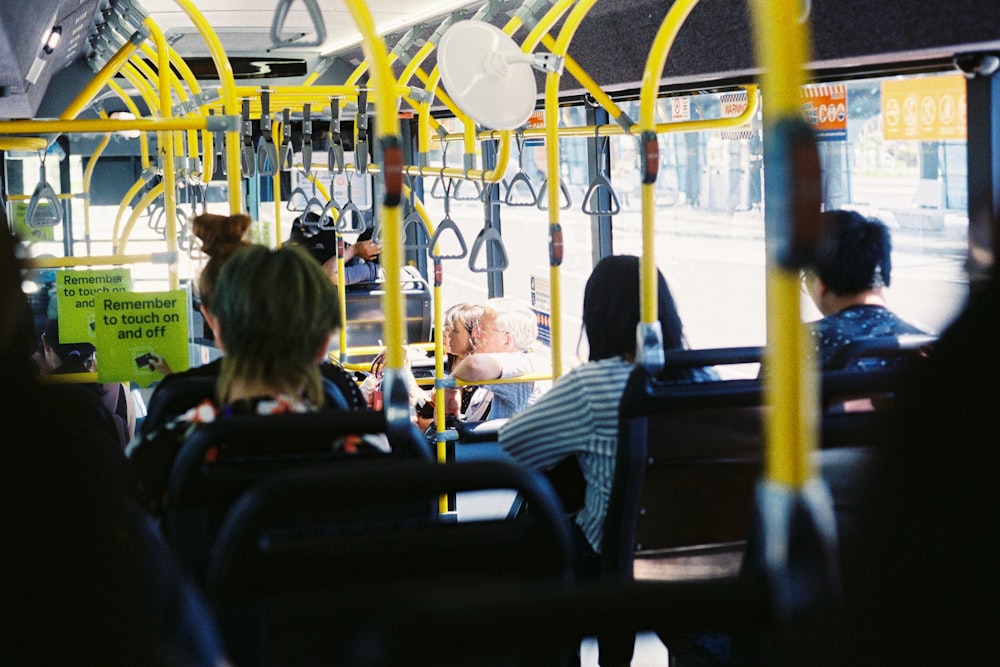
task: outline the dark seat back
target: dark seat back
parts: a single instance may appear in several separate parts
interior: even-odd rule
[[[763,423],[767,412],[761,379],[689,383],[662,381],[636,375],[631,379],[621,406],[622,429],[620,447],[630,439],[645,440],[647,464],[634,545],[637,552],[664,555],[680,555],[742,548],[750,532],[753,509],[754,488],[760,476],[763,451]],[[884,428],[895,391],[908,380],[910,369],[889,366],[864,372],[848,370],[826,371],[821,375],[822,416],[819,447],[824,448],[876,446],[884,439]],[[711,363],[712,350],[674,351],[668,360],[683,365]],[[847,411],[843,406],[858,399],[870,399],[878,409]],[[733,356],[722,350],[720,358],[745,363],[748,348]],[[890,345],[877,348],[891,352],[899,348]]]
[[[568,524],[553,491],[541,475],[506,462],[484,461],[438,465],[409,461],[363,461],[357,466],[291,470],[265,479],[243,495],[226,518],[213,549],[207,578],[209,591],[219,610],[224,632],[238,664],[310,664],[321,654],[330,665],[338,662],[333,656],[363,617],[438,587],[500,584],[514,588],[544,581],[567,583],[572,575],[572,549]],[[508,488],[524,496],[533,510],[501,520],[442,522],[435,511],[442,494]]]
[[[911,363],[923,355],[925,348],[936,340],[935,336],[914,334],[895,337],[878,337],[856,339],[834,351],[824,367],[828,369],[850,369],[869,370],[873,368],[900,367]]]
[[[359,412],[322,411],[313,413],[260,416],[236,416],[201,426],[184,442],[172,468],[166,498],[166,521],[168,538],[184,564],[200,579],[204,573],[208,552],[219,524],[231,505],[242,492],[270,474],[300,466],[337,466],[354,463],[364,458],[385,457],[384,453],[363,441],[361,437],[387,437],[384,413],[371,411]],[[433,460],[428,443],[413,426],[409,431],[387,438],[394,456],[429,462]]]

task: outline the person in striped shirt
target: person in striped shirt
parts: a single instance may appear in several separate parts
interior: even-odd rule
[[[532,406],[510,418],[499,430],[499,445],[517,461],[533,469],[549,470],[570,457],[576,457],[585,482],[584,501],[574,518],[578,575],[595,577],[599,572],[599,556],[616,460],[619,406],[627,381],[635,366],[636,348],[636,328],[640,320],[640,264],[638,256],[607,256],[598,262],[584,287],[583,324],[589,344],[589,361],[573,369],[558,379],[549,391]],[[658,272],[658,313],[665,349],[686,347],[681,320],[664,277]],[[675,369],[670,378],[691,381],[705,376],[701,369]]]

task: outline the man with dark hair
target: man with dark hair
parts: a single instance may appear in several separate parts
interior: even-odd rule
[[[891,237],[887,226],[880,220],[866,217],[854,211],[836,210],[822,213],[823,230],[818,244],[814,271],[803,274],[803,285],[824,317],[811,325],[816,338],[816,352],[824,368],[828,366],[836,351],[856,340],[924,333],[921,329],[903,320],[888,309],[883,291],[891,282]]]
[[[307,211],[293,222],[288,242],[305,248],[323,267],[333,282],[337,282],[337,263],[336,232],[331,229],[321,229],[318,225],[320,215],[312,211]],[[355,242],[346,244],[344,254],[345,285],[377,281],[382,276],[378,259],[381,249],[373,239],[373,228],[370,224],[358,237]]]

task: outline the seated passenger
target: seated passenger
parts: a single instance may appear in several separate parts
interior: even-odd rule
[[[353,244],[346,245],[344,253],[344,272],[346,285],[374,282],[380,279],[383,274],[378,260],[381,248],[373,239],[373,228],[369,227],[361,233]],[[338,282],[336,254],[323,262],[323,267],[334,284]]]
[[[216,287],[222,268],[234,253],[251,245],[243,237],[251,223],[251,218],[242,214],[223,216],[212,214],[202,214],[192,219],[193,231],[202,243],[202,250],[210,257],[197,278],[197,293],[200,303],[200,309],[212,339],[219,340],[212,324],[215,320],[212,313],[216,292]],[[325,356],[320,365],[324,380],[324,390],[329,400],[326,405],[342,409],[364,409],[365,402],[352,376],[338,366],[330,364]],[[218,377],[221,367],[221,358],[200,366],[194,367],[182,372],[174,373],[163,367],[161,359],[157,357],[151,361],[152,367],[166,375],[160,381],[149,400],[150,412],[154,412],[153,407],[166,394],[165,388],[181,378],[192,377]],[[161,424],[144,423],[141,430],[144,434]]]
[[[549,361],[530,351],[537,337],[537,322],[534,314],[523,302],[508,298],[494,298],[486,303],[473,335],[476,351],[457,363],[450,375],[467,382],[512,378],[525,375],[547,375],[551,373]],[[491,406],[470,405],[466,419],[472,421],[507,418],[533,404],[551,387],[551,380],[492,384],[488,387],[493,394]],[[459,398],[457,390],[447,390],[447,414],[458,414]]]
[[[483,307],[477,304],[461,303],[449,308],[444,315],[442,344],[448,356],[445,371],[450,372],[458,363],[476,352],[476,342],[473,336],[476,327],[482,315]],[[488,414],[489,404],[492,400],[492,392],[486,387],[463,386],[460,390],[461,397],[459,409],[459,417],[464,420],[474,396],[478,394],[476,403],[484,414]]]
[[[213,296],[212,309],[205,312],[224,352],[214,401],[207,400],[160,429],[148,433],[130,444],[127,453],[146,504],[155,511],[160,511],[171,466],[184,440],[201,423],[233,415],[295,413],[316,411],[324,402],[323,380],[317,363],[325,353],[331,337],[340,325],[338,302],[336,291],[319,266],[303,251],[294,247],[271,250],[261,246],[251,246],[236,253],[223,267]]]
[[[80,343],[64,342],[60,340],[58,320],[49,320],[42,337],[42,346],[44,357],[44,367],[50,374],[55,375],[92,372],[96,370],[95,349],[91,343]],[[114,383],[90,384],[84,385],[95,393],[108,416],[112,421],[118,436],[120,446],[124,448],[135,435],[135,403],[126,385]]]
[[[305,249],[319,262],[335,284],[338,280],[337,271],[337,232],[332,229],[320,229],[318,225],[321,216],[313,211],[308,211],[293,221],[288,243],[300,246]],[[360,234],[354,243],[346,245],[344,253],[345,285],[377,281],[382,275],[378,259],[381,249],[379,245],[373,241],[373,226],[368,226],[366,230]]]
[[[856,340],[926,333],[921,329],[905,321],[888,309],[883,289],[889,287],[891,279],[891,239],[889,230],[883,222],[874,218],[867,218],[854,211],[838,210],[822,213],[823,229],[818,245],[815,272],[806,272],[803,277],[805,287],[824,317],[811,324],[816,340],[816,352],[823,368],[827,368],[836,351]]]
[[[581,576],[597,576],[600,571],[599,559],[608,504],[615,470],[621,397],[636,360],[636,328],[640,320],[640,261],[636,256],[608,256],[598,262],[586,284],[583,305],[583,323],[589,343],[589,361],[558,378],[551,389],[532,406],[509,419],[499,431],[499,445],[517,461],[533,469],[549,470],[571,457],[576,457],[586,485],[584,503],[574,518],[578,571]],[[658,313],[665,349],[686,348],[680,318],[663,275],[658,272]],[[712,377],[702,369],[675,368],[667,371],[672,380],[697,380]]]
[[[95,397],[77,385],[39,385],[30,356],[35,336],[31,313],[21,290],[22,278],[3,210],[0,206],[0,422],[4,423],[0,446],[0,531],[4,543],[0,551],[3,603],[0,607],[0,665],[125,665],[222,667],[227,664],[210,612],[192,584],[182,576],[170,552],[130,495],[121,448]]]

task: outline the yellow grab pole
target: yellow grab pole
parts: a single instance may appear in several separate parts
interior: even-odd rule
[[[135,51],[140,43],[145,40],[145,35],[137,31],[109,60],[87,84],[84,88],[67,107],[60,116],[60,120],[68,120],[76,118],[82,110],[88,106],[104,85],[114,77]],[[150,22],[148,18],[144,26]]]
[[[120,254],[124,255],[127,245],[128,239],[140,215],[163,191],[165,181],[161,180],[162,181],[146,192],[133,209],[123,231],[116,250],[116,255]]]
[[[93,152],[84,171],[83,190],[85,197],[83,204],[84,220],[84,236],[87,254],[91,254],[90,198],[89,194],[91,190],[91,183],[94,169],[99,158],[110,142],[111,134],[106,132]]]
[[[176,210],[175,155],[173,142],[168,138],[158,147],[163,158],[162,163],[164,208],[166,219],[166,239],[168,252],[175,254],[178,248]],[[172,115],[171,78],[175,76],[171,71],[169,52],[164,35],[155,22],[147,21],[146,23],[157,46],[160,105],[160,114],[162,119],[169,120]],[[169,289],[174,290],[179,287],[178,262],[174,260],[168,266]]]
[[[138,119],[141,115],[137,106],[128,94],[116,83],[113,80],[108,82],[108,86],[122,101],[133,115]],[[140,163],[143,170],[149,168],[149,153],[148,138],[146,134],[142,133],[139,138],[140,144]]]
[[[400,213],[401,182],[390,185],[389,181],[402,174],[386,174],[387,200],[383,209],[383,238],[388,241],[382,249],[382,260],[384,264],[386,290],[385,301],[386,323],[384,332],[387,349],[387,368],[401,369],[403,365],[402,331],[404,324],[402,309],[401,284],[399,272],[402,264],[402,249],[399,243],[401,218]],[[394,140],[399,149],[399,123],[395,112],[396,102],[393,87],[395,81],[390,66],[390,62],[383,40],[377,35],[372,17],[362,0],[345,0],[349,10],[363,37],[362,44],[366,60],[371,68],[371,79],[375,93],[377,134],[385,147]]]
[[[811,453],[817,440],[816,412],[818,393],[815,370],[807,354],[810,343],[809,332],[801,323],[798,267],[788,266],[776,252],[783,240],[775,236],[793,230],[795,206],[782,204],[804,194],[793,189],[795,174],[783,179],[776,174],[769,174],[766,184],[768,205],[766,210],[768,259],[767,266],[767,322],[768,334],[766,392],[771,409],[767,417],[767,454],[765,460],[766,480],[797,490],[814,475]],[[764,116],[764,134],[773,138],[783,134],[782,123],[802,123],[799,106],[800,89],[805,80],[803,64],[809,61],[807,27],[797,19],[801,9],[798,2],[771,0],[754,0],[751,7],[758,60],[762,67],[761,85],[767,97],[767,112]],[[781,161],[792,153],[777,156]]]
[[[224,114],[232,116],[241,116],[240,102],[235,93],[235,81],[231,65],[214,30],[191,0],[175,0],[186,13],[195,25],[208,47],[219,76],[223,102]],[[242,211],[241,195],[242,187],[240,169],[240,131],[237,129],[226,132],[226,156],[229,206],[231,215]]]
[[[274,172],[272,177],[273,195],[275,214],[275,246],[280,248],[282,236],[281,231],[281,170],[280,165],[274,165]],[[281,146],[285,129],[283,122],[279,122],[274,132],[274,139],[276,146]],[[291,128],[286,129],[291,133]]]
[[[643,250],[640,283],[642,291],[641,316],[643,325],[652,325],[658,321],[657,306],[657,288],[654,235],[655,194],[654,189],[659,164],[658,141],[656,133],[655,111],[659,82],[669,51],[680,28],[698,0],[676,0],[668,11],[651,47],[644,71],[640,95],[640,113],[639,128],[641,132],[641,144],[644,152],[640,156],[642,160],[642,183],[641,188],[642,210],[642,244]],[[662,337],[660,343],[662,357]]]
[[[561,280],[560,268],[563,257],[563,236],[560,224],[560,181],[561,177],[558,127],[559,123],[559,107],[558,103],[560,72],[549,72],[546,77],[545,106],[547,186],[548,217],[549,221],[550,285],[551,312],[556,315],[552,321],[551,352],[553,377],[558,378],[562,373],[561,298]],[[552,50],[553,55],[559,57],[567,53],[570,41],[586,15],[597,0],[581,0],[572,10],[567,17]],[[527,42],[522,48],[530,48]]]
[[[133,200],[138,193],[146,184],[145,178],[140,177],[130,188],[122,199],[117,211],[113,228],[112,237],[112,252],[116,254],[119,252],[122,246],[122,239],[118,238],[121,230],[121,220],[127,207]],[[126,231],[131,232],[131,227]]]

